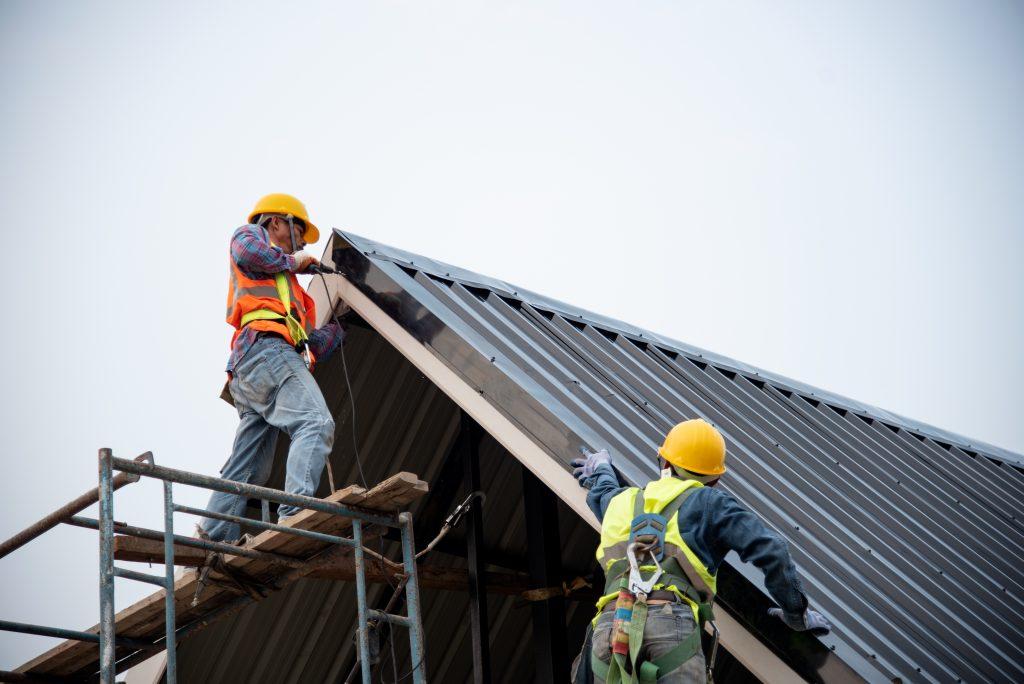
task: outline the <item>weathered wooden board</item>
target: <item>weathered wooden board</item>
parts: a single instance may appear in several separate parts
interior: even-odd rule
[[[367,491],[357,486],[351,486],[330,496],[325,500],[344,503],[376,512],[392,512],[402,510],[428,491],[427,484],[410,473],[398,473]],[[16,672],[77,677],[98,671],[99,649],[95,644],[68,640],[19,667]],[[240,593],[217,585],[206,585],[196,607],[191,605],[197,586],[198,570],[188,568],[175,582],[175,600],[177,625],[183,625],[207,614],[235,598]],[[161,590],[121,611],[115,617],[117,635],[151,641],[162,636],[164,628],[164,594]],[[307,558],[328,547],[325,543],[276,531],[265,531],[247,544],[246,548],[286,555],[299,559]],[[315,511],[304,510],[287,520],[287,526],[340,535],[351,528],[351,519]],[[226,562],[232,570],[239,571],[263,584],[271,584],[289,570],[285,566],[242,557],[229,557]],[[118,658],[128,655],[131,650],[118,648]],[[100,626],[96,625],[87,631],[98,634]]]

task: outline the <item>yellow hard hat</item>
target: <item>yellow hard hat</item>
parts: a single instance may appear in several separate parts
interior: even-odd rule
[[[319,230],[309,219],[305,205],[295,197],[284,193],[271,193],[259,199],[247,220],[251,223],[258,215],[271,213],[276,214],[288,214],[303,221],[307,227],[302,239],[308,244],[317,242],[319,238]]]
[[[659,451],[660,455],[671,464],[692,472],[704,475],[719,475],[726,472],[725,463],[726,448],[724,439],[719,431],[703,419],[691,419],[678,424],[669,431]]]

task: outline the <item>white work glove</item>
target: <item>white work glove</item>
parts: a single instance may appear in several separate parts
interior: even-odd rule
[[[806,609],[803,614],[795,617],[791,614],[787,613],[780,608],[775,607],[768,610],[769,615],[778,618],[791,628],[797,631],[809,631],[817,635],[822,636],[828,634],[832,627],[830,623],[821,613],[809,608]]]
[[[611,456],[605,448],[595,453],[584,452],[584,457],[573,459],[570,464],[574,467],[573,474],[578,481],[581,487],[588,489],[592,486],[593,482],[591,481],[598,466],[603,463],[611,464]]]
[[[295,259],[295,265],[291,272],[295,273],[303,273],[312,265],[319,266],[319,260],[315,257],[305,252],[300,251],[295,253],[291,256]]]

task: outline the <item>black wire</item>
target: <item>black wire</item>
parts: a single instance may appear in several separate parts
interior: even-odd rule
[[[345,344],[344,338],[339,346],[343,365],[343,372],[345,379],[350,402],[351,414],[351,432],[353,451],[362,485],[365,490],[369,489],[368,484],[362,466],[357,443],[356,416],[355,400],[351,386],[346,357],[344,348]],[[323,272],[318,271],[325,290],[325,294],[330,301],[330,291],[325,277]],[[339,328],[343,330],[342,326],[335,310],[334,303],[332,300],[331,305],[332,316],[335,323]]]
[[[359,473],[364,489],[369,489],[362,466],[357,444],[356,416],[355,401],[351,385],[344,348],[344,338],[340,347],[344,375],[350,401],[351,413],[351,430],[353,451]],[[391,655],[393,676],[394,678],[392,684],[397,684],[411,676],[421,667],[423,658],[413,666],[411,670],[399,677],[397,667],[397,660],[395,652],[393,627],[388,623],[388,639]],[[382,573],[387,583],[393,592],[398,592],[400,585],[392,584],[388,571],[383,562],[384,555],[383,536],[378,536],[380,560],[378,559]],[[330,300],[330,291],[323,271],[317,271],[323,283],[326,295]],[[342,327],[333,303],[331,308],[333,320],[338,327]],[[379,673],[381,683],[385,682],[382,668]],[[369,667],[369,663],[364,665]]]

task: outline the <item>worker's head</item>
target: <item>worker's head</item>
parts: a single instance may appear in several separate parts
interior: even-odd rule
[[[304,244],[311,244],[317,242],[319,238],[319,232],[316,226],[311,223],[305,205],[293,196],[282,193],[273,193],[260,198],[247,218],[250,223],[258,223],[270,229],[266,224],[270,217],[278,217],[286,223],[290,218]],[[288,236],[289,228],[285,232],[285,242],[275,242],[283,248],[290,248],[292,239]],[[280,232],[280,222],[276,222]]]
[[[702,419],[693,419],[679,423],[669,431],[659,452],[662,468],[671,467],[678,476],[688,479],[696,479],[708,485],[716,484],[720,476],[726,472],[725,463],[726,449],[724,439],[719,431]]]
[[[267,229],[271,242],[289,254],[303,249],[306,244],[304,237],[306,233],[306,226],[301,219],[285,215],[273,214],[264,214],[256,217],[256,223]]]

